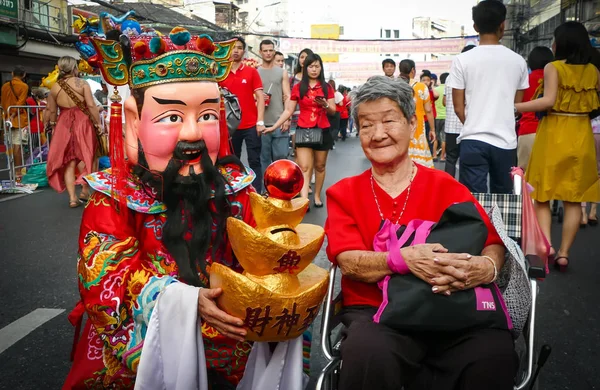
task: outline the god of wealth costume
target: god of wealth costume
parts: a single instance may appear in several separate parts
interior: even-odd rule
[[[257,389],[264,384],[268,363],[256,357],[270,354],[267,341],[281,341],[296,337],[312,322],[324,295],[327,284],[327,272],[308,266],[323,241],[323,233],[318,226],[308,235],[295,231],[309,203],[291,200],[289,188],[283,200],[272,199],[261,207],[261,215],[272,215],[277,209],[285,216],[268,219],[283,226],[268,227],[262,217],[256,231],[271,240],[267,264],[271,271],[254,265],[253,274],[245,273],[238,291],[228,290],[232,280],[243,276],[244,269],[232,251],[230,226],[238,219],[247,233],[257,226],[251,208],[253,172],[243,166],[229,151],[228,132],[217,83],[227,77],[230,68],[229,55],[235,41],[216,43],[208,36],[192,36],[182,28],[174,28],[168,37],[142,30],[133,20],[122,23],[119,41],[104,39],[99,35],[83,36],[78,49],[90,65],[100,69],[105,80],[115,86],[129,84],[133,95],[121,106],[118,96],[112,96],[110,133],[111,169],[90,175],[86,179],[95,191],[85,208],[80,229],[78,269],[80,301],[69,317],[79,333],[84,313],[88,316],[80,338],[75,340],[72,356],[74,363],[62,389],[233,389],[245,375],[244,389]],[[213,288],[211,268],[221,266],[217,284],[223,288],[222,309],[242,319],[249,332],[248,340],[264,341],[259,352],[249,341],[239,342],[222,335],[198,316],[198,292],[201,287]],[[254,307],[239,310],[231,301],[240,290],[265,310],[269,304],[281,312],[272,311],[257,325]],[[244,374],[251,349],[255,355],[249,375]],[[121,126],[122,107],[126,116],[125,138]],[[283,268],[270,266],[280,260]],[[289,357],[291,349],[278,357]],[[264,200],[256,195],[253,202]]]

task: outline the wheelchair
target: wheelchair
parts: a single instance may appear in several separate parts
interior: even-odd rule
[[[546,262],[535,255],[526,255],[527,274],[531,290],[531,304],[526,325],[521,336],[525,342],[524,350],[519,353],[519,370],[515,379],[514,390],[534,389],[535,383],[541,369],[549,357],[551,350],[549,345],[542,346],[536,360],[535,358],[535,328],[536,306],[538,290],[538,282],[544,279],[546,275]],[[338,390],[339,379],[342,363],[340,350],[342,341],[340,333],[336,328],[343,326],[338,315],[342,307],[342,293],[335,295],[335,281],[337,270],[336,265],[331,265],[329,272],[330,278],[325,304],[323,308],[320,339],[322,353],[326,360],[326,364],[319,374],[316,385],[316,390]],[[532,201],[521,196],[521,177],[517,175],[514,179],[514,194],[473,194],[486,211],[496,204],[501,213],[508,236],[521,245],[522,233],[522,201]]]

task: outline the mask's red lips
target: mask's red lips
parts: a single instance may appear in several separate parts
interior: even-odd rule
[[[190,165],[199,164],[201,159],[201,157],[198,157],[192,160],[187,160],[185,161],[185,165]]]

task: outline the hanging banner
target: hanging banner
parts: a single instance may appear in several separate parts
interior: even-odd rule
[[[467,43],[476,43],[476,37],[466,37],[462,38],[438,39],[408,40],[352,41],[304,39],[302,38],[280,38],[280,51],[287,53],[298,53],[305,48],[310,48],[316,53],[338,54],[357,53],[422,53],[455,54],[460,53]]]
[[[324,64],[326,78],[330,78],[338,80],[342,80],[347,83],[360,84],[364,82],[370,77],[374,75],[383,75],[380,62],[366,63],[347,63],[342,62],[338,63],[328,63]],[[416,78],[418,79],[422,71],[426,69],[435,74],[439,77],[443,73],[449,71],[452,63],[449,59],[442,61],[416,62]]]
[[[381,62],[358,63],[343,63],[345,62],[327,64],[325,67],[327,71],[336,72],[374,72],[372,73],[382,72]],[[427,69],[435,73],[432,69],[448,71],[452,63],[451,59],[441,61],[417,62],[415,63],[417,74],[419,74],[423,69]],[[397,64],[400,60],[396,60]]]

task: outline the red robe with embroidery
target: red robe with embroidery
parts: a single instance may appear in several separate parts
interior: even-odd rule
[[[177,265],[162,243],[162,229],[166,220],[165,213],[166,207],[143,190],[134,177],[128,182],[132,195],[127,198],[128,210],[117,215],[110,198],[110,170],[89,175],[86,179],[95,192],[86,206],[82,219],[79,241],[78,276],[81,300],[69,317],[72,323],[80,325],[83,314],[89,316],[74,352],[74,362],[63,389],[133,389],[148,323],[159,293],[171,283],[179,283]],[[210,326],[202,323],[202,329],[207,366],[233,384],[237,384],[242,377],[251,347],[249,343],[236,341],[223,336]],[[251,185],[254,175],[249,169],[249,175],[229,167],[220,169],[230,186],[227,190],[232,216],[243,220],[250,225],[255,226],[250,207],[249,193],[254,191]],[[208,248],[207,263],[218,262],[241,272],[241,267],[232,254],[230,246],[226,242],[226,249],[217,251],[215,258],[211,258],[212,248]]]

